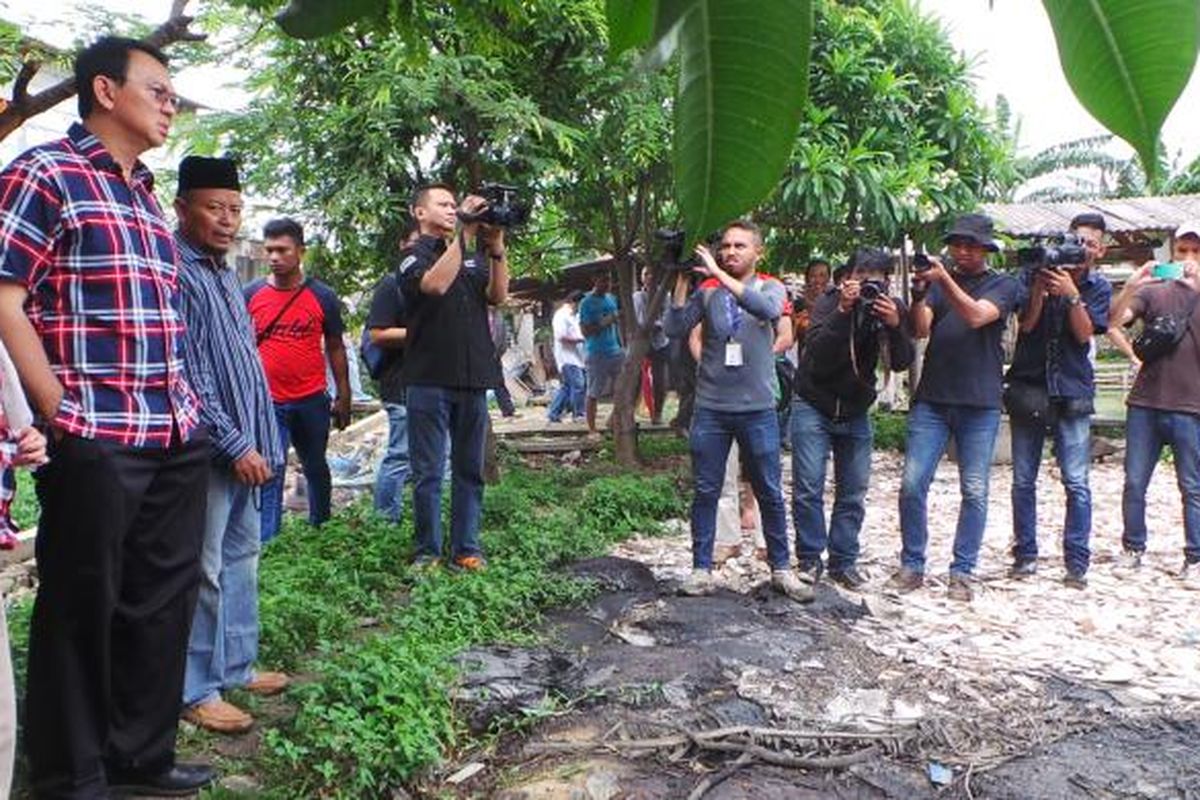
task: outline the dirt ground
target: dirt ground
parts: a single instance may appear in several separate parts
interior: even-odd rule
[[[525,719],[492,750],[468,754],[415,789],[428,797],[443,792],[517,800],[641,798],[1200,798],[1200,594],[1184,590],[1173,575],[1182,560],[1181,508],[1169,463],[1158,470],[1150,492],[1150,547],[1145,567],[1131,576],[1117,576],[1112,566],[1120,542],[1120,454],[1092,471],[1095,512],[1091,585],[1083,592],[1063,587],[1060,544],[1062,495],[1053,466],[1047,461],[1039,501],[1042,555],[1037,578],[1021,583],[1005,577],[1011,528],[1008,467],[996,467],[976,599],[967,606],[946,599],[943,578],[958,504],[955,466],[943,464],[931,495],[930,586],[906,597],[887,596],[880,588],[896,563],[899,542],[896,500],[902,457],[878,453],[864,532],[862,562],[871,580],[860,594],[821,584],[815,604],[800,606],[771,593],[750,541],[719,573],[723,589],[703,599],[678,596],[674,588],[690,566],[689,538],[682,520],[665,536],[645,536],[617,547],[611,557],[575,565],[604,589],[587,609],[555,613],[545,622],[550,644],[535,651],[504,649],[463,654],[465,678],[457,699],[481,731],[498,719]]]

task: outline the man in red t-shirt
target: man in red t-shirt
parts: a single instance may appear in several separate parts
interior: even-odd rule
[[[264,228],[265,249],[272,274],[247,285],[244,291],[274,406],[284,452],[294,443],[308,486],[309,523],[319,525],[330,517],[331,478],[326,456],[331,410],[326,387],[326,357],[332,369],[338,392],[332,406],[332,415],[339,430],[347,426],[350,415],[350,396],[347,357],[342,338],[344,328],[338,297],[328,285],[304,275],[301,265],[304,252],[303,228],[297,221],[286,218],[269,221]],[[283,470],[262,488],[262,541],[267,542],[277,534],[282,516]]]

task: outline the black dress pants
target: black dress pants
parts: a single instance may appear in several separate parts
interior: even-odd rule
[[[202,435],[166,449],[143,449],[69,436],[50,444],[50,462],[35,474],[41,511],[35,547],[40,581],[30,631],[25,732],[34,793],[37,798],[107,798],[107,769],[152,773],[173,767],[189,631],[197,595],[210,455],[208,438]]]

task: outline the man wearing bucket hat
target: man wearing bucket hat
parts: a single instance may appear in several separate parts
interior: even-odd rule
[[[916,272],[909,315],[915,337],[929,339],[922,372],[909,415],[905,464],[899,503],[902,539],[901,566],[888,583],[888,588],[904,594],[923,585],[927,539],[927,494],[938,464],[951,437],[956,444],[961,498],[947,592],[952,599],[969,601],[972,596],[970,577],[974,570],[986,522],[990,465],[1000,418],[1003,356],[1001,342],[1008,316],[1018,304],[1021,288],[1016,278],[988,268],[986,254],[1001,249],[993,239],[993,221],[981,214],[960,215],[944,238],[952,265],[930,256],[928,268]]]

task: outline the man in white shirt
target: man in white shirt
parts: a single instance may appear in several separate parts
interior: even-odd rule
[[[556,311],[552,319],[553,351],[560,375],[560,385],[549,409],[548,418],[550,422],[560,422],[564,412],[569,408],[576,422],[585,416],[585,398],[586,376],[582,346],[584,339],[575,309],[581,293],[576,290],[571,292]]]

